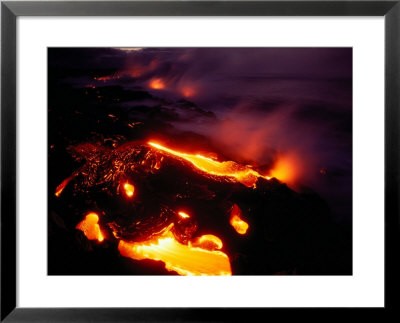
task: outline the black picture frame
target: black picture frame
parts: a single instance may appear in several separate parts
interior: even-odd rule
[[[266,311],[274,311],[281,316],[285,310],[303,312],[308,309],[232,308],[59,308],[16,308],[17,291],[16,280],[16,144],[16,43],[17,39],[16,20],[18,16],[384,16],[385,22],[385,307],[366,311],[371,318],[397,309],[396,296],[399,283],[397,262],[399,253],[399,165],[400,69],[400,1],[322,1],[265,1],[61,1],[2,1],[1,6],[1,321],[12,322],[83,322],[90,321],[103,322],[162,321],[236,321],[268,319]],[[324,309],[332,315],[337,311],[333,309]],[[311,309],[319,313],[320,309]]]

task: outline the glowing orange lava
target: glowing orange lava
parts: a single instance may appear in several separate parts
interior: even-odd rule
[[[274,166],[270,172],[270,177],[274,177],[283,182],[288,183],[292,183],[296,180],[297,174],[297,168],[299,168],[301,164],[301,161],[293,155],[288,155],[286,156],[280,156],[277,160]],[[296,169],[295,167],[296,164]]]
[[[167,270],[176,272],[181,275],[231,275],[231,268],[228,256],[220,250],[214,250],[222,247],[222,243],[219,238],[211,235],[203,236],[197,239],[192,243],[185,245],[178,242],[171,231],[173,224],[164,231],[161,236],[150,241],[142,242],[130,242],[120,241],[118,247],[121,255],[137,260],[150,259],[164,262]]]
[[[152,79],[149,84],[150,88],[158,90],[164,89],[165,88],[165,84],[162,79],[158,78],[154,79]]]
[[[248,166],[244,166],[232,161],[228,161],[220,162],[204,156],[197,154],[197,155],[179,152],[172,150],[161,145],[153,142],[148,142],[149,145],[162,151],[181,158],[191,163],[198,169],[209,174],[217,176],[223,176],[232,177],[241,183],[249,187],[254,186],[260,176],[268,180],[272,177],[262,175]]]
[[[242,235],[246,234],[247,231],[249,227],[248,223],[245,222],[241,217],[241,211],[239,207],[235,204],[234,205],[231,212],[231,214],[230,223],[235,230],[240,234]]]
[[[55,196],[58,197],[60,196],[66,186],[75,176],[73,175],[69,177],[64,180],[61,184],[57,186],[55,193]]]
[[[213,235],[204,235],[200,237],[199,237],[195,240],[193,242],[189,242],[190,247],[198,247],[204,249],[206,249],[212,251],[218,249],[222,249],[223,245],[222,241],[217,237]]]
[[[99,219],[98,215],[96,213],[92,212],[87,214],[85,218],[79,223],[77,224],[76,229],[78,229],[82,231],[89,240],[98,240],[96,241],[101,242],[105,239],[100,229],[100,227],[98,223]]]
[[[187,213],[183,212],[178,212],[179,216],[182,218],[190,218],[190,217]]]
[[[134,195],[134,191],[135,189],[133,185],[127,182],[123,184],[124,191],[126,196],[130,198]]]
[[[121,77],[118,75],[110,75],[110,76],[94,77],[94,80],[106,82],[113,79],[118,79]]]

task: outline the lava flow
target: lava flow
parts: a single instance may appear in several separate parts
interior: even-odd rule
[[[178,215],[182,218],[190,218],[190,217],[187,213],[183,212],[178,212]]]
[[[220,250],[215,249],[222,249],[222,243],[220,239],[212,235],[205,235],[200,237],[187,245],[179,243],[174,237],[171,231],[173,224],[165,230],[161,236],[156,239],[144,242],[130,242],[120,241],[118,247],[121,255],[137,260],[150,259],[164,262],[167,270],[176,272],[181,275],[232,275],[228,256]]]
[[[98,223],[99,219],[98,215],[96,213],[92,212],[87,214],[85,218],[76,226],[76,229],[78,229],[82,231],[89,240],[98,240],[96,241],[101,242],[105,239],[100,229],[100,227]]]
[[[236,231],[237,232],[242,235],[246,234],[247,231],[249,227],[248,223],[245,222],[241,217],[241,211],[239,207],[235,204],[234,205],[231,212],[230,224],[232,225],[232,226]]]
[[[223,252],[219,250],[223,247],[222,241],[217,237],[213,235],[203,235],[185,245],[177,241],[171,231],[173,224],[165,228],[157,238],[153,238],[148,241],[142,242],[129,242],[122,240],[119,241],[118,248],[122,256],[128,257],[137,260],[150,259],[164,262],[167,270],[176,272],[181,275],[232,275],[228,256]],[[101,243],[104,239],[104,236],[101,231],[98,223],[99,219],[97,213],[91,212],[75,227],[82,231],[89,240],[96,240]],[[187,213],[181,212],[184,215],[188,217]]]
[[[179,152],[150,141],[147,146],[128,143],[115,149],[110,149],[92,145],[81,145],[70,150],[78,159],[83,157],[86,161],[76,173],[76,188],[81,189],[80,193],[98,185],[109,188],[109,193],[115,191],[122,193],[123,198],[131,200],[130,206],[135,210],[132,215],[128,212],[125,217],[113,217],[113,209],[106,210],[108,222],[103,224],[113,231],[106,236],[117,240],[120,255],[136,260],[148,259],[163,262],[167,270],[183,275],[232,275],[230,260],[227,254],[222,250],[223,244],[219,237],[209,234],[195,236],[198,222],[186,209],[175,211],[167,205],[157,205],[161,194],[180,196],[181,192],[160,192],[158,187],[149,191],[152,183],[148,180],[155,170],[162,180],[188,180],[184,178],[180,179],[175,172],[181,167],[193,167],[198,172],[204,173],[207,182],[219,181],[218,177],[229,177],[232,181],[224,181],[224,185],[230,186],[233,180],[245,185],[234,189],[247,191],[246,187],[256,188],[256,182],[260,179],[270,179],[248,166],[244,166],[232,161],[218,161],[202,155]],[[91,212],[75,227],[83,232],[88,239],[102,242],[106,237],[99,225],[99,216],[95,213]],[[245,235],[250,225],[244,221],[240,208],[234,203],[227,220],[239,235]],[[210,191],[204,186],[193,186],[194,191],[185,193],[188,198],[196,197],[197,193],[209,195]],[[151,208],[160,212],[159,216],[155,216],[153,212],[145,212],[144,200],[151,203]],[[161,166],[161,162],[180,167],[178,169],[172,168],[165,172]],[[61,192],[70,179],[66,179],[57,190]],[[104,168],[104,165],[112,165],[116,168]],[[136,186],[140,192],[136,199]]]
[[[189,162],[198,169],[209,174],[217,176],[221,176],[232,177],[249,188],[255,185],[260,176],[268,180],[272,178],[268,176],[263,176],[253,169],[247,166],[244,166],[232,161],[226,161],[220,162],[204,156],[197,154],[191,154],[179,152],[173,150],[165,147],[159,144],[152,142],[147,143],[153,147],[157,149],[170,154],[181,158]]]
[[[55,193],[55,196],[58,197],[60,196],[64,189],[67,185],[74,177],[74,175],[71,175],[71,176],[62,181],[62,183],[61,184],[57,186]]]
[[[127,182],[123,184],[123,186],[125,194],[128,198],[131,198],[134,194],[134,186],[131,184]]]

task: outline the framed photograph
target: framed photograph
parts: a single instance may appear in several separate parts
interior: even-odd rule
[[[35,321],[68,322],[103,321],[233,321],[279,309],[374,308],[377,315],[397,307],[391,295],[398,283],[395,270],[399,241],[398,177],[399,63],[399,1],[46,1],[2,1],[1,12],[1,320],[6,322]]]

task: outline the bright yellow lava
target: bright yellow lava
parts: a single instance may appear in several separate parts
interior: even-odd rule
[[[134,195],[134,190],[135,190],[133,185],[127,182],[123,185],[123,186],[126,196],[130,198],[131,197]]]
[[[66,186],[74,177],[75,176],[71,176],[69,177],[64,180],[63,181],[60,185],[58,185],[55,192],[55,196],[58,197],[60,196]]]
[[[236,215],[232,217],[230,222],[231,224],[238,233],[243,235],[246,234],[247,231],[249,226],[246,222],[242,220],[237,216]]]
[[[217,237],[213,235],[204,235],[200,237],[199,237],[194,241],[193,242],[189,242],[189,246],[193,247],[197,247],[205,249],[212,251],[216,249],[220,249],[224,246],[223,245],[222,241]]]
[[[76,229],[78,229],[82,231],[89,240],[98,240],[96,241],[101,242],[105,239],[100,229],[100,227],[98,223],[99,219],[98,215],[96,213],[92,212],[88,214],[87,214],[85,218],[79,223],[77,224]]]
[[[181,158],[191,163],[198,169],[209,174],[217,176],[223,176],[232,177],[241,183],[248,187],[254,186],[260,176],[268,180],[272,177],[267,176],[263,176],[256,171],[247,166],[244,166],[232,161],[228,161],[220,162],[204,156],[197,154],[198,155],[184,153],[175,151],[153,142],[148,142],[149,145],[162,151]]]
[[[149,84],[150,88],[158,90],[161,90],[165,88],[165,84],[162,79],[158,78],[151,80]]]
[[[248,223],[245,222],[241,217],[241,211],[239,207],[235,204],[234,204],[231,214],[230,223],[232,226],[236,231],[237,232],[242,235],[246,234],[249,227]]]
[[[166,270],[175,271],[180,275],[231,275],[231,268],[228,256],[223,252],[215,249],[222,247],[222,243],[220,239],[214,236],[210,235],[203,236],[197,239],[192,243],[185,245],[178,242],[171,231],[173,224],[157,239],[145,242],[128,242],[120,240],[118,247],[121,255],[137,260],[150,259],[164,262]]]
[[[187,213],[183,212],[178,212],[179,216],[182,218],[190,218],[190,217]]]

